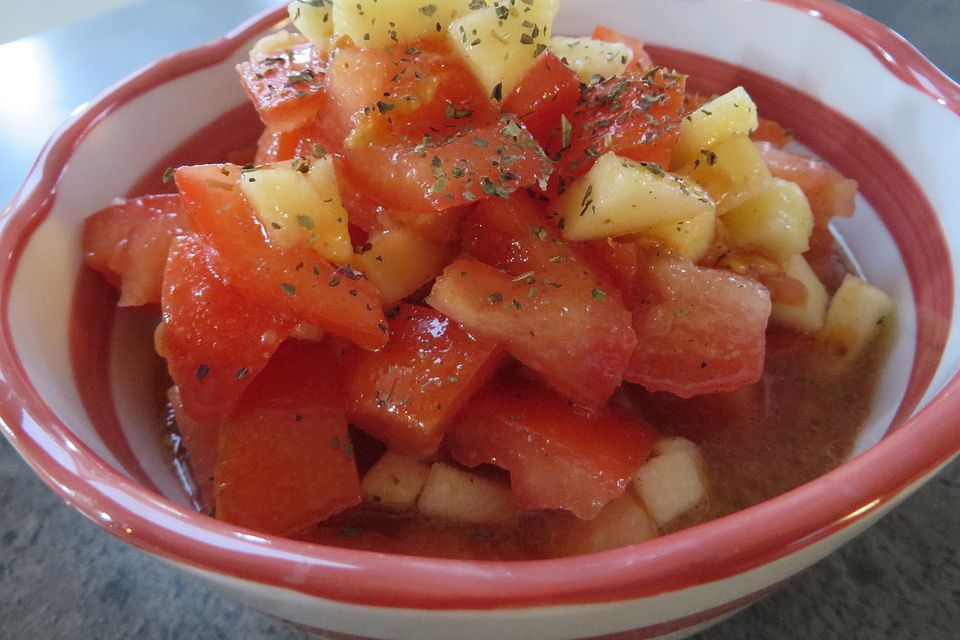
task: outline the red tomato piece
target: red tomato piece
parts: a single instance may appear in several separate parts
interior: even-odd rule
[[[505,197],[519,189],[545,183],[552,169],[551,163],[539,145],[522,126],[509,117],[479,126],[468,126],[458,130],[443,130],[444,135],[428,135],[414,142],[404,138],[395,138],[392,142],[356,147],[348,150],[342,165],[343,173],[362,193],[387,208],[409,211],[439,211],[498,196]]]
[[[760,117],[758,127],[750,136],[753,141],[758,142],[767,142],[778,148],[782,148],[791,142],[793,138],[792,132],[786,129],[776,121]]]
[[[599,156],[611,151],[630,159],[667,166],[680,132],[679,124],[683,114],[685,76],[656,68],[644,74],[628,73],[588,86],[572,119],[570,135],[547,146],[550,156],[560,158],[551,184],[553,193],[562,193],[572,181],[588,172]]]
[[[629,308],[633,308],[639,301],[642,295],[638,290],[638,281],[640,277],[640,250],[635,242],[619,242],[611,238],[594,240],[580,244],[580,251],[585,262],[598,274],[618,290]]]
[[[179,389],[184,408],[194,419],[204,423],[216,423],[229,412],[243,391],[293,328],[293,324],[272,310],[249,299],[243,291],[225,281],[223,259],[195,233],[177,239],[171,248],[164,276],[162,301],[163,317],[157,349],[166,358],[170,375]]]
[[[328,153],[341,152],[343,139],[329,124],[329,114],[326,118],[322,114],[307,124],[289,131],[280,131],[267,126],[259,140],[255,160],[256,164],[266,164],[303,157],[321,157]]]
[[[481,261],[516,275],[552,263],[574,258],[574,249],[560,239],[556,232],[556,225],[552,225],[542,204],[522,193],[518,193],[505,200],[498,199],[485,201],[476,206],[464,223],[462,244],[465,252]]]
[[[622,381],[623,373],[636,344],[636,338],[630,323],[630,315],[614,290],[608,293],[584,266],[572,258],[553,263],[515,277],[481,262],[461,259],[451,264],[437,280],[427,301],[432,306],[460,323],[471,333],[498,341],[516,358],[542,375],[556,389],[575,402],[592,409],[602,405]]]
[[[757,382],[762,374],[765,351],[765,332],[771,309],[770,295],[764,287],[751,279],[715,269],[707,269],[681,262],[659,261],[649,267],[650,292],[647,301],[636,308],[633,318],[638,344],[624,376],[626,380],[640,384],[652,391],[666,391],[685,398],[734,389]]]
[[[216,476],[216,514],[219,519],[269,534],[290,535],[360,503],[361,498],[360,484],[335,366],[331,366],[329,349],[324,345],[290,341],[280,349],[263,372],[254,380],[221,428]]]
[[[617,407],[607,406],[591,414],[572,408],[567,400],[540,384],[514,376],[501,381],[478,393],[451,427],[445,440],[445,446],[455,460],[469,467],[490,463],[510,471],[511,489],[518,507],[525,510],[565,509],[584,519],[594,518],[606,503],[623,493],[631,476],[648,457],[658,436],[650,426]]]
[[[548,52],[541,56],[540,60],[502,105],[504,110],[516,114],[519,120],[542,146],[546,147],[551,139],[558,139],[561,135],[561,116],[571,118],[580,97],[580,83],[575,73],[553,54]]]
[[[645,49],[645,45],[643,41],[635,37],[626,35],[609,27],[602,25],[597,25],[592,32],[591,38],[607,42],[622,43],[626,45],[632,50],[634,55],[631,64],[642,71],[646,70],[653,66],[653,62]]]
[[[307,246],[284,250],[270,245],[258,215],[244,198],[240,187],[241,169],[234,165],[201,165],[181,168],[176,172],[176,182],[182,193],[191,224],[222,256],[225,271],[241,289],[261,304],[288,318],[324,329],[352,340],[364,348],[379,349],[387,343],[387,330],[377,293],[369,282],[349,266],[337,267],[327,262]]]
[[[382,139],[392,134],[418,141],[427,135],[443,135],[468,125],[484,124],[496,119],[498,112],[496,106],[483,90],[461,57],[453,52],[445,39],[435,39],[386,48],[362,48],[354,46],[344,46],[334,50],[329,70],[330,94],[335,104],[340,126],[358,147]]]
[[[188,224],[179,195],[153,195],[121,201],[91,216],[85,221],[82,242],[86,265],[104,274],[120,291],[119,306],[134,306],[160,303],[164,267],[171,243],[175,237],[186,232]]]
[[[556,216],[549,215],[541,202],[525,193],[517,193],[505,201],[491,200],[480,203],[467,217],[464,225],[462,246],[465,252],[485,263],[507,271],[515,275],[571,259],[603,283],[604,291],[610,293],[612,289],[631,294],[639,274],[638,250],[635,244],[600,240],[571,245],[560,239]]]
[[[846,178],[824,162],[786,152],[767,142],[757,142],[756,145],[772,175],[796,183],[806,195],[814,215],[819,224],[825,224],[833,216],[850,217],[854,214],[856,194],[858,186],[856,181]]]
[[[476,391],[489,380],[501,361],[499,346],[491,340],[474,338],[450,319],[428,308],[402,304],[394,317],[389,320],[391,339],[386,348],[376,353],[355,350],[347,357],[345,391],[351,422],[386,443],[389,449],[421,457],[428,457],[436,452],[448,424]]]
[[[310,45],[299,45],[283,51],[253,53],[249,61],[241,63],[237,68],[244,86],[265,125],[277,131],[291,131],[306,124],[319,113],[329,108],[326,87],[327,58]]]

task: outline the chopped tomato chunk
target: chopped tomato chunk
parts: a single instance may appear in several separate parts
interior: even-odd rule
[[[553,193],[563,193],[572,181],[588,172],[598,157],[610,151],[629,159],[667,166],[673,149],[679,137],[679,124],[683,114],[685,76],[657,68],[644,74],[632,72],[590,85],[585,90],[571,121],[571,132],[558,141],[553,138],[547,148],[548,153],[560,160],[551,183]]]
[[[478,205],[464,224],[463,247],[466,253],[485,264],[476,270],[451,264],[436,284],[428,302],[481,335],[489,335],[502,342],[513,356],[543,375],[557,390],[589,408],[602,404],[622,381],[622,372],[635,344],[627,310],[615,286],[616,282],[607,272],[594,270],[588,257],[589,250],[562,241],[542,204],[520,193],[506,200],[491,200]]]
[[[293,328],[293,324],[272,310],[248,298],[243,291],[227,282],[222,258],[195,233],[177,239],[171,248],[164,276],[162,305],[164,322],[159,330],[158,346],[167,363],[171,377],[179,389],[184,410],[201,423],[216,423],[231,410],[243,391]]]
[[[511,488],[518,507],[525,510],[565,509],[584,519],[594,518],[606,503],[622,494],[630,477],[649,455],[657,436],[651,427],[617,407],[609,406],[592,413],[572,408],[569,402],[548,388],[514,375],[494,384],[476,395],[451,428],[445,441],[445,447],[458,462],[471,467],[486,463],[496,465],[510,472]]]
[[[326,153],[335,153],[342,150],[342,139],[329,124],[329,117],[318,116],[312,122],[288,131],[282,131],[267,127],[259,139],[255,161],[258,165],[299,158],[323,157]]]
[[[417,141],[428,135],[446,136],[466,126],[484,124],[497,119],[498,113],[496,106],[483,90],[461,57],[454,53],[445,39],[434,39],[388,48],[362,48],[355,46],[342,46],[333,53],[329,71],[330,92],[341,129],[355,147],[384,140],[391,134]]]
[[[389,321],[391,340],[385,349],[376,353],[355,350],[347,357],[345,390],[351,422],[385,442],[391,450],[423,457],[429,456],[436,452],[448,424],[468,400],[492,375],[501,361],[498,344],[490,340],[474,338],[450,319],[428,308],[403,304]]]
[[[786,152],[767,142],[757,142],[756,146],[773,176],[796,183],[804,191],[818,224],[825,224],[833,216],[849,217],[853,215],[857,190],[857,182],[846,178],[824,162]]]
[[[244,394],[236,408],[225,420],[221,429],[216,477],[216,516],[228,522],[271,534],[286,535],[302,530],[361,502],[359,479],[335,368],[329,365],[329,353],[324,345],[291,341],[284,345]]]
[[[777,122],[773,120],[760,117],[758,127],[751,135],[751,139],[756,142],[766,142],[778,148],[782,148],[791,142],[793,138],[793,134]]]
[[[536,188],[539,182],[545,183],[551,172],[551,164],[540,146],[520,124],[508,117],[474,127],[470,126],[455,130],[442,130],[441,135],[428,135],[415,141],[399,137],[383,142],[349,149],[342,164],[343,174],[365,195],[388,208],[410,211],[444,210],[497,196],[506,196],[524,187]]]
[[[638,383],[652,391],[666,391],[685,398],[710,393],[732,390],[758,381],[763,371],[765,348],[765,332],[771,309],[770,295],[764,287],[751,279],[719,270],[702,268],[682,262],[658,261],[648,268],[650,288],[647,301],[636,308],[633,318],[638,343],[625,374],[625,380]]]
[[[326,88],[326,58],[311,45],[299,45],[284,51],[252,53],[250,61],[241,63],[237,68],[245,88],[265,125],[277,131],[290,131],[306,124],[319,113],[329,109]]]
[[[531,134],[544,148],[552,138],[559,139],[562,134],[562,117],[571,118],[580,97],[580,83],[575,73],[553,54],[548,52],[541,56],[540,60],[503,104],[504,110],[514,113]]]
[[[630,315],[615,292],[607,293],[587,269],[572,259],[566,260],[514,277],[484,263],[461,259],[451,264],[437,280],[427,301],[432,306],[459,322],[471,332],[500,342],[516,358],[542,375],[552,386],[578,404],[594,409],[604,403],[622,380],[624,370],[637,341],[630,324]]]
[[[630,36],[609,27],[603,25],[599,25],[594,28],[591,38],[607,42],[622,43],[626,45],[632,50],[634,55],[631,65],[636,67],[642,71],[646,70],[653,66],[653,62],[645,49],[645,45],[643,41],[636,37]]]
[[[307,246],[283,249],[271,245],[258,215],[246,201],[240,189],[241,169],[233,165],[203,165],[179,168],[175,178],[185,201],[191,224],[222,256],[225,271],[238,287],[262,304],[291,319],[313,325],[352,340],[364,348],[376,349],[386,345],[387,331],[377,293],[367,279],[347,265],[340,267],[332,265]]]
[[[119,306],[135,306],[160,303],[164,267],[171,243],[175,237],[184,233],[189,228],[179,195],[155,195],[121,201],[87,218],[84,225],[83,248],[86,264],[104,275],[120,288]]]

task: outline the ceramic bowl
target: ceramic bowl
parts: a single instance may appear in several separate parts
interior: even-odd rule
[[[960,345],[955,277],[960,259],[960,201],[956,197],[956,141],[960,139],[960,89],[892,32],[866,17],[825,0],[581,0],[566,0],[558,20],[559,32],[576,33],[601,20],[650,42],[654,60],[693,74],[693,88],[709,93],[744,84],[765,114],[794,128],[798,141],[861,183],[856,217],[837,226],[866,276],[896,298],[899,316],[893,347],[869,421],[852,459],[839,468],[785,495],[713,522],[635,546],[570,559],[507,563],[422,559],[331,548],[265,536],[210,519],[192,510],[158,442],[154,399],[150,390],[150,320],[113,312],[101,283],[81,270],[80,233],[83,218],[117,196],[159,187],[156,178],[168,164],[219,160],[230,144],[256,137],[256,124],[233,70],[253,39],[283,17],[282,9],[260,16],[217,42],[161,60],[116,87],[58,130],[0,222],[2,302],[0,306],[0,414],[5,435],[41,477],[70,504],[120,538],[275,616],[340,637],[546,639],[683,637],[745,606],[864,530],[943,467],[960,450]]]

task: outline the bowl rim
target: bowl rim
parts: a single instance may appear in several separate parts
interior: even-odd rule
[[[336,601],[384,607],[427,609],[492,609],[603,602],[645,597],[726,578],[782,558],[825,538],[882,509],[906,489],[950,460],[960,448],[960,419],[943,417],[960,415],[960,372],[912,419],[868,451],[810,483],[748,509],[700,526],[637,545],[585,556],[548,560],[497,562],[410,557],[332,547],[283,539],[235,527],[173,504],[113,469],[75,436],[40,397],[18,358],[8,316],[4,311],[0,325],[0,429],[36,473],[68,503],[118,537],[155,555],[198,569]],[[222,63],[248,40],[286,15],[283,6],[260,13],[220,39],[161,59],[114,86],[54,133],[0,220],[0,249],[9,258],[0,264],[1,306],[6,310],[20,253],[53,202],[53,189],[75,146],[99,120],[140,92],[196,70]],[[874,53],[898,79],[960,115],[960,87],[893,31],[854,10],[827,0],[762,0],[803,11],[836,26]],[[764,534],[743,538],[743,522]],[[830,504],[824,505],[823,494],[831,495]]]

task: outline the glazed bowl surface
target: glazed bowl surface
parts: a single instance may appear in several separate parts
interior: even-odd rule
[[[960,244],[960,206],[951,195],[957,176],[952,141],[960,141],[960,90],[890,31],[854,12],[823,0],[565,1],[557,29],[571,35],[602,21],[647,40],[655,59],[691,74],[696,89],[711,94],[743,83],[764,113],[793,127],[800,143],[861,183],[857,215],[837,227],[867,278],[895,297],[899,312],[895,339],[869,422],[848,464],[785,495],[729,517],[633,547],[571,559],[516,563],[464,562],[389,556],[294,542],[234,528],[193,512],[157,441],[155,409],[145,384],[152,366],[149,318],[113,313],[99,284],[82,270],[79,242],[82,219],[118,195],[156,189],[164,165],[218,160],[229,147],[256,138],[256,125],[233,70],[252,40],[283,18],[281,9],[259,17],[215,43],[162,60],[119,85],[64,126],[50,142],[3,218],[0,244],[8,258],[0,268],[3,298],[0,308],[0,416],[5,434],[36,471],[72,505],[119,537],[186,570],[267,612],[302,625],[339,634],[377,638],[447,638],[454,624],[460,637],[546,638],[683,636],[744,606],[866,528],[948,462],[960,448],[960,349],[955,278]]]

